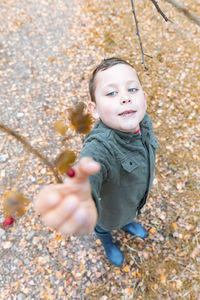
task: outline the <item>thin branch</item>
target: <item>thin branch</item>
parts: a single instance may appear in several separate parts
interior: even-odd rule
[[[54,167],[53,164],[50,163],[47,158],[42,155],[39,151],[31,146],[28,141],[24,140],[26,139],[8,127],[2,124],[0,124],[0,130],[4,131],[5,132],[10,135],[11,135],[16,139],[30,152],[37,156],[40,159],[50,168],[54,175],[58,183],[62,183],[62,179],[59,176],[57,171]]]
[[[150,0],[154,5],[158,12],[164,19],[166,22],[169,21],[170,21],[164,13],[160,8],[158,4],[155,0]]]
[[[171,4],[178,10],[182,13],[188,18],[198,25],[199,27],[200,25],[200,17],[195,14],[192,13],[185,8],[182,4],[175,0],[164,0],[167,2]]]
[[[144,53],[143,48],[141,37],[140,35],[138,23],[136,13],[134,6],[133,0],[131,0],[132,11],[134,16],[136,27],[136,34],[138,35],[140,46],[142,57],[142,63],[147,71],[149,69],[146,67],[144,57],[145,55],[151,58],[152,58],[152,57]]]

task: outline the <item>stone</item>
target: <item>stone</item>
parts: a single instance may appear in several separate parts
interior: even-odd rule
[[[23,117],[24,115],[24,113],[22,112],[18,112],[20,113],[17,113],[16,117],[19,119]]]
[[[5,231],[5,230],[1,228],[0,229],[0,239],[3,235],[4,237]]]
[[[31,232],[27,235],[26,240],[28,240],[28,241],[32,239],[35,234],[35,231],[33,230],[31,231],[29,231]]]
[[[0,162],[5,162],[9,159],[9,155],[7,154],[3,154],[1,155],[0,156]]]
[[[22,293],[20,293],[19,295],[18,293],[17,300],[25,300],[26,299],[26,295]]]
[[[8,249],[12,247],[12,243],[9,241],[5,242],[3,242],[2,245],[3,249]]]

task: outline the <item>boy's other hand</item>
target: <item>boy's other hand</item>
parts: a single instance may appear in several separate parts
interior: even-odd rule
[[[95,226],[97,219],[97,209],[91,195],[91,190],[88,176],[97,173],[100,169],[100,164],[96,162],[91,158],[87,157],[83,157],[73,168],[75,171],[75,176],[72,178],[67,178],[63,184],[54,184],[44,187],[37,196],[35,202],[35,207],[36,213],[41,215],[41,218],[45,225],[52,227],[64,235],[70,234],[85,235],[91,233]]]

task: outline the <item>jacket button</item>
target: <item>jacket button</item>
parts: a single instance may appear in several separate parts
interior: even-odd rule
[[[132,162],[130,162],[130,165],[132,165]]]

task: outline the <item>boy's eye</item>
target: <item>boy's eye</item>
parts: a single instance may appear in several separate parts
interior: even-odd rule
[[[115,91],[108,93],[107,96],[114,96],[118,93]]]
[[[133,88],[128,89],[129,92],[135,92],[139,89]]]

